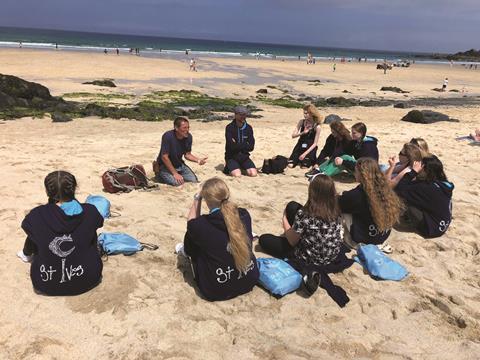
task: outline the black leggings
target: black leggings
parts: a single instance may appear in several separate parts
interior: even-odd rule
[[[271,234],[264,234],[259,237],[259,243],[262,248],[264,252],[275,257],[280,258],[286,258],[291,257],[294,248],[290,244],[285,236],[278,236]],[[285,212],[288,223],[292,226],[294,222],[295,216],[298,210],[302,208],[301,204],[294,201],[290,201],[285,208]]]

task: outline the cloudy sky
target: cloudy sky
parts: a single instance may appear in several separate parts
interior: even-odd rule
[[[1,0],[0,26],[26,27],[159,36],[290,44],[369,49],[438,52],[455,52],[480,47],[480,0],[262,0]]]

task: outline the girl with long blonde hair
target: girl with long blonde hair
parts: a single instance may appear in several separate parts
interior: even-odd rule
[[[204,183],[199,193],[194,195],[194,200],[189,212],[186,232],[184,242],[184,253],[191,258],[196,282],[202,295],[208,300],[212,301],[229,299],[250,291],[257,282],[259,275],[255,256],[252,251],[252,235],[251,218],[247,210],[238,207],[231,201],[229,188],[224,181],[218,178],[211,178]],[[201,206],[203,198],[210,212],[206,215],[201,215]]]
[[[299,120],[292,134],[292,138],[299,138],[289,158],[289,167],[294,167],[299,164],[303,167],[310,167],[316,163],[316,155],[321,129],[321,123],[323,118],[316,107],[312,104],[308,104],[303,107],[304,119]]]
[[[354,244],[362,243],[369,244],[381,244],[389,237],[391,228],[398,222],[404,207],[402,202],[390,186],[386,177],[381,171],[376,160],[369,158],[359,158],[355,167],[355,178],[360,184],[352,190],[343,192],[339,199],[340,207],[342,211],[346,227]]]

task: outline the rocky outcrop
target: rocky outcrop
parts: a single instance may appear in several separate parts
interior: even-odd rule
[[[408,122],[424,124],[430,124],[435,123],[440,121],[455,122],[459,122],[459,120],[450,118],[448,115],[433,111],[429,110],[412,110],[404,116],[401,120]]]
[[[98,86],[107,87],[116,87],[115,83],[110,79],[105,79],[101,80],[96,80],[89,82],[85,82],[81,84],[86,84]]]

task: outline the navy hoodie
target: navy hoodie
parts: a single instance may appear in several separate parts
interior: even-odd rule
[[[420,210],[423,214],[424,221],[420,228],[418,229],[421,235],[427,238],[432,238],[439,237],[445,233],[451,223],[452,215],[452,195],[454,187],[453,183],[446,181],[439,181],[429,182],[422,180],[416,180],[417,173],[413,170],[404,175],[404,176],[395,188],[396,193],[405,200],[408,206],[412,206]]]
[[[103,226],[103,218],[94,205],[86,204],[81,205],[83,210],[79,215],[67,216],[60,207],[54,204],[46,204],[34,208],[25,218],[22,223],[22,228],[27,234],[27,241],[34,244],[35,253],[31,267],[30,274],[33,286],[37,290],[47,295],[76,295],[87,291],[100,282],[103,265],[97,249],[97,237],[96,230]]]
[[[326,159],[328,157],[330,161],[333,161],[335,157],[340,156],[344,154],[346,150],[348,145],[348,141],[340,141],[335,138],[331,133],[327,138],[325,143],[317,159],[317,162],[320,166]]]
[[[227,161],[231,159],[237,160],[239,162],[243,162],[249,157],[250,153],[254,149],[255,141],[253,132],[253,128],[247,123],[246,123],[240,128],[236,125],[236,121],[234,119],[231,123],[226,126],[225,133],[226,142],[225,151],[225,160]],[[234,139],[235,141],[231,140]]]
[[[236,269],[233,257],[227,249],[229,245],[229,238],[225,222],[221,210],[208,215],[203,215],[195,219],[188,221],[184,242],[185,253],[192,258],[192,262],[198,287],[203,296],[209,301],[226,300],[248,292],[254,287],[258,280],[259,273],[255,256],[251,255],[251,264],[246,273],[241,273]],[[244,209],[239,209],[240,217],[245,226],[247,234],[251,237],[251,219],[249,213]]]
[[[378,162],[379,156],[378,147],[377,149],[378,140],[374,137],[370,136],[366,136],[360,141],[352,140],[348,147],[347,154],[353,156],[357,160],[362,157],[371,158]],[[353,172],[355,169],[356,161],[344,160],[343,165],[349,170]]]
[[[390,234],[390,230],[382,232],[378,230],[371,214],[367,196],[361,184],[357,186],[357,187],[349,191],[344,191],[340,197],[339,195],[339,203],[342,213],[352,214],[353,222],[350,231],[353,241],[366,244],[381,244],[387,239]]]

